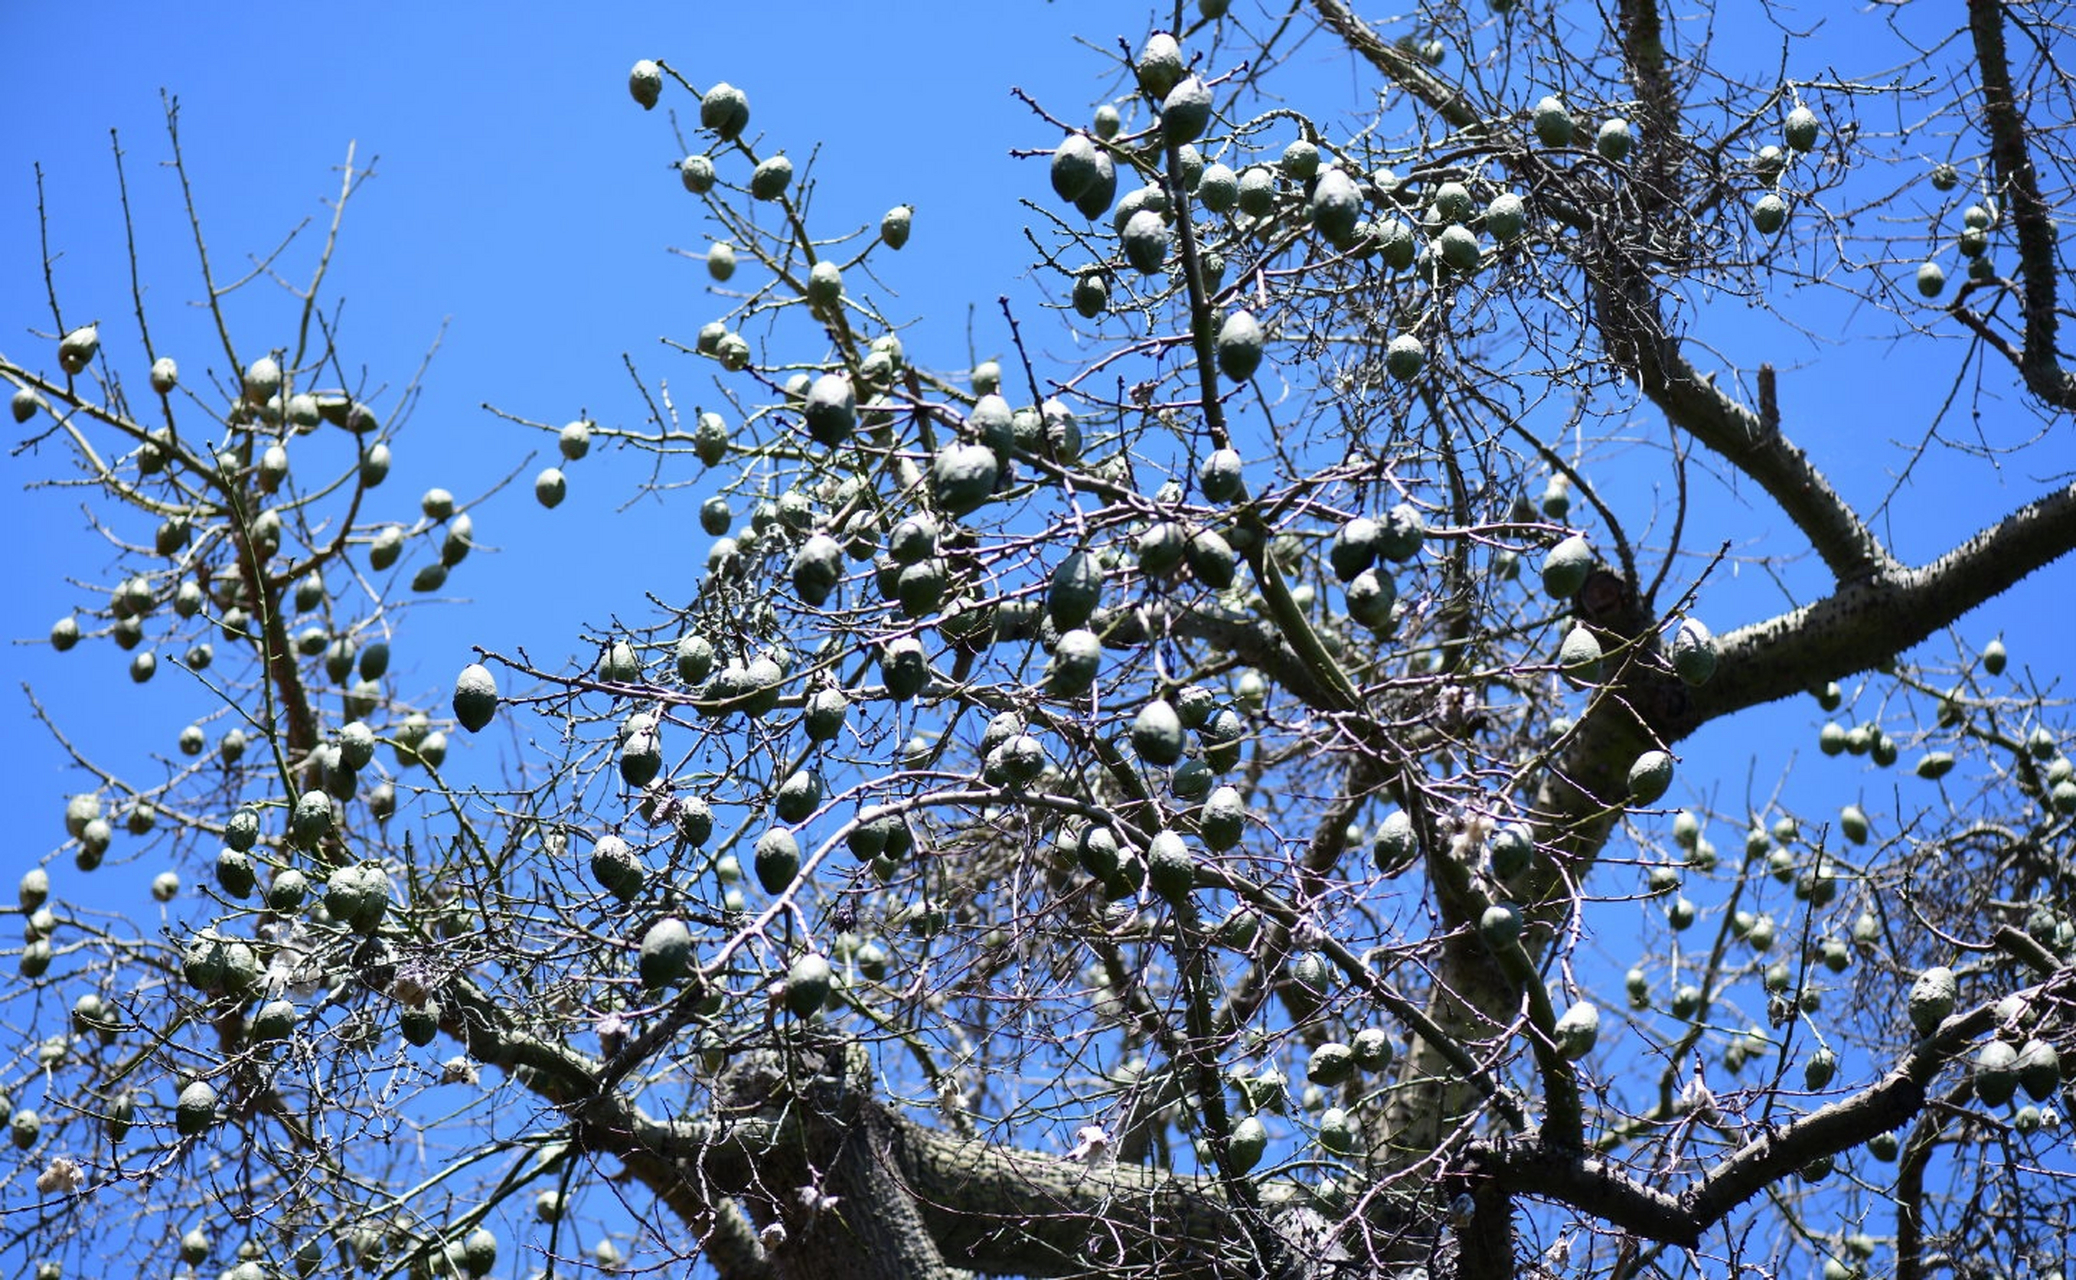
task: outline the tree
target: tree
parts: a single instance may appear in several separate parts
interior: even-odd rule
[[[94,1253],[115,1197],[183,1230],[182,1257],[265,1273],[477,1274],[579,1265],[582,1222],[619,1225],[581,1266],[699,1256],[718,1276],[1267,1275],[1781,1270],[2050,1272],[2070,1235],[2072,1169],[2055,1099],[2071,1066],[2071,776],[2053,670],[1961,643],[1951,628],[2076,545],[2076,486],[2053,480],[1957,517],[1939,480],[1881,490],[1853,471],[1870,435],[1903,480],[1990,459],[2064,475],[2073,385],[2058,344],[2068,177],[2060,12],[1976,1],[1959,16],[1855,14],[1853,79],[1802,65],[1794,35],[1688,30],[1654,7],[1435,9],[1391,26],[1315,0],[1242,18],[1211,2],[1119,47],[1117,95],[1092,120],[1035,103],[1029,235],[1056,314],[1016,318],[1016,349],[955,377],[900,338],[890,297],[912,209],[856,232],[820,224],[806,139],[763,139],[724,69],[637,62],[631,96],[696,109],[698,135],[675,175],[713,222],[711,322],[678,346],[700,398],[651,373],[637,425],[509,418],[560,451],[532,490],[552,510],[592,450],[638,451],[712,544],[695,600],[631,602],[567,662],[484,642],[442,705],[419,705],[388,663],[410,641],[408,601],[469,573],[475,515],[438,489],[405,521],[382,486],[398,407],[334,335],[323,247],[261,351],[204,260],[228,387],[154,345],[140,283],[134,336],[76,322],[52,273],[50,347],[0,360],[28,440],[80,469],[120,563],[49,639],[132,649],[135,678],[186,671],[216,702],[210,727],[118,767],[79,746],[64,845],[22,879],[8,1244],[35,1258]],[[1729,799],[1673,770],[1768,704],[1813,692],[1824,713],[1816,782]],[[1827,376],[1878,378],[1850,340],[1876,336],[1951,379],[1951,396],[1816,457],[1796,389]],[[74,886],[120,840],[164,860],[165,923],[77,910]],[[1287,49],[1303,34],[1381,95],[1372,119],[1309,111]],[[1849,340],[1779,374],[1768,351],[1797,327]],[[471,783],[461,731],[504,742],[507,776]]]

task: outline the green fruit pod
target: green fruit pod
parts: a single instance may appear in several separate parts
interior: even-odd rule
[[[58,357],[61,368],[68,375],[78,375],[91,363],[98,351],[99,341],[97,325],[90,324],[73,329],[62,336],[58,348]]]
[[[1927,299],[1935,299],[1942,293],[1946,282],[1946,276],[1943,269],[1937,262],[1927,261],[1918,267],[1915,274],[1915,286],[1921,296]]]
[[[1246,817],[1245,804],[1240,792],[1232,786],[1222,785],[1211,791],[1198,813],[1198,834],[1206,846],[1214,851],[1222,852],[1235,846],[1243,834]]]
[[[1149,843],[1147,853],[1147,884],[1158,896],[1172,904],[1179,905],[1187,900],[1196,883],[1195,862],[1183,837],[1171,830],[1164,830],[1157,833]]]
[[[1321,154],[1319,147],[1309,139],[1299,138],[1287,144],[1278,161],[1278,167],[1285,177],[1297,182],[1307,182],[1320,172]]]
[[[1460,182],[1446,181],[1436,187],[1431,207],[1431,212],[1435,220],[1442,223],[1463,223],[1472,218],[1474,203],[1467,188]]]
[[[1379,526],[1377,549],[1381,561],[1403,562],[1412,558],[1419,553],[1426,541],[1427,529],[1425,518],[1419,510],[1410,503],[1399,503],[1388,510]]]
[[[312,849],[332,834],[335,828],[336,815],[332,798],[320,791],[312,790],[299,797],[291,813],[289,832],[290,840],[296,847],[307,850]]]
[[[47,407],[47,403],[39,393],[29,387],[17,387],[11,398],[11,411],[14,421],[19,424],[27,422]]]
[[[999,473],[999,465],[994,450],[982,444],[960,442],[950,444],[939,450],[933,459],[931,475],[933,492],[939,509],[956,516],[966,515],[982,506],[993,492]]]
[[[251,1038],[257,1043],[269,1043],[287,1039],[293,1032],[297,1016],[295,1006],[289,1001],[282,999],[267,1001],[254,1015],[250,1027]]]
[[[1317,952],[1308,951],[1297,956],[1290,966],[1290,984],[1285,990],[1294,1015],[1300,1019],[1310,1018],[1325,1006],[1332,993],[1333,975],[1332,970],[1325,958]]]
[[[890,249],[898,251],[908,242],[912,231],[913,207],[903,204],[892,207],[883,215],[880,226],[880,238]]]
[[[840,581],[842,574],[842,549],[833,537],[819,533],[810,537],[794,555],[790,575],[795,589],[805,604],[818,607],[825,603]]]
[[[1394,809],[1379,823],[1372,845],[1372,862],[1384,875],[1395,875],[1407,868],[1419,854],[1417,835],[1410,816],[1400,810]]]
[[[1104,586],[1103,571],[1095,556],[1085,551],[1076,550],[1062,560],[1051,576],[1047,600],[1048,612],[1056,627],[1062,632],[1082,627],[1094,614],[1100,605]]]
[[[1318,1139],[1321,1149],[1331,1154],[1345,1156],[1354,1154],[1362,1142],[1359,1123],[1342,1108],[1334,1107],[1323,1112],[1320,1119]]]
[[[814,264],[810,271],[805,290],[805,296],[811,307],[819,313],[827,312],[841,300],[843,284],[841,269],[833,262],[824,260]]]
[[[1583,1001],[1572,1005],[1558,1018],[1554,1026],[1556,1045],[1560,1055],[1569,1061],[1577,1061],[1591,1052],[1597,1042],[1601,1020],[1600,1012],[1596,1005]]]
[[[1757,230],[1769,236],[1777,233],[1785,223],[1788,211],[1787,203],[1777,194],[1769,193],[1760,198],[1751,208],[1752,223]]]
[[[1141,533],[1137,542],[1139,570],[1144,574],[1156,578],[1168,578],[1181,567],[1187,550],[1188,535],[1181,525],[1171,521],[1158,521]]]
[[[772,828],[759,837],[754,847],[753,864],[757,880],[767,893],[777,895],[789,888],[800,873],[801,857],[798,842],[790,831],[783,828]]]
[[[694,154],[683,157],[678,166],[682,185],[689,192],[695,194],[705,194],[714,186],[717,176],[711,159],[703,154]]]
[[[724,141],[732,141],[739,137],[747,126],[750,116],[749,100],[744,92],[725,82],[720,82],[711,87],[701,99],[700,122],[702,127],[712,130]]]
[[[1198,182],[1196,193],[1199,203],[1208,211],[1219,214],[1229,213],[1237,206],[1239,195],[1239,177],[1231,168],[1221,163],[1212,163],[1206,167]]]
[[[1815,113],[1807,106],[1798,106],[1789,113],[1784,125],[1784,137],[1789,147],[1798,152],[1810,152],[1816,147],[1820,134],[1820,122]]]
[[[622,778],[630,787],[639,788],[645,787],[659,775],[664,764],[660,735],[653,726],[647,726],[629,734],[621,745],[618,766]]]
[[[1599,128],[1595,140],[1595,149],[1604,159],[1618,164],[1626,159],[1633,144],[1633,136],[1630,124],[1625,118],[1615,117],[1604,121]]]
[[[1935,966],[1924,971],[1914,982],[1907,996],[1907,1009],[1912,1026],[1920,1036],[1930,1035],[1954,1011],[1958,998],[1958,983],[1955,973],[1947,966]]]
[[[1653,804],[1663,796],[1671,784],[1674,772],[1673,760],[1669,753],[1659,750],[1643,752],[1632,764],[1628,772],[1628,786],[1631,803],[1641,806]]]
[[[1546,147],[1561,148],[1570,145],[1574,131],[1573,118],[1560,98],[1552,94],[1539,100],[1533,110],[1533,127],[1538,140]]]
[[[459,723],[471,733],[478,732],[489,724],[495,716],[499,701],[497,688],[491,672],[480,663],[471,663],[462,670],[455,683],[451,706]]]
[[[796,959],[789,968],[784,987],[784,1000],[787,1008],[795,1017],[811,1018],[824,1007],[832,993],[834,976],[827,958],[819,953],[811,952]]]
[[[801,416],[808,425],[808,433],[820,444],[833,448],[851,438],[851,429],[857,425],[857,399],[851,387],[851,380],[838,373],[822,373],[808,389],[808,401],[801,408]]]
[[[1329,548],[1329,563],[1339,581],[1349,582],[1376,563],[1382,530],[1377,522],[1367,517],[1358,516],[1345,523],[1337,530]]]
[[[1671,661],[1676,674],[1686,685],[1695,686],[1705,684],[1714,674],[1719,661],[1720,649],[1709,629],[1700,620],[1689,617],[1682,619],[1674,633],[1671,644]]]
[[[1593,567],[1594,557],[1587,539],[1580,534],[1572,534],[1561,541],[1547,553],[1542,568],[1542,580],[1546,594],[1557,600],[1567,600],[1577,595]]]
[[[1054,190],[1061,199],[1071,202],[1077,201],[1097,183],[1101,174],[1100,153],[1094,142],[1085,134],[1075,133],[1067,136],[1054,152],[1050,167],[1050,179]]]
[[[1391,628],[1395,619],[1396,583],[1391,574],[1379,568],[1366,568],[1346,585],[1345,598],[1348,614],[1356,622],[1378,633],[1387,633]]]
[[[1490,905],[1481,915],[1478,927],[1480,936],[1488,946],[1496,950],[1512,945],[1518,940],[1523,928],[1523,918],[1518,908],[1510,903],[1503,902]]]
[[[1387,373],[1398,381],[1407,382],[1418,376],[1425,363],[1426,355],[1424,345],[1419,338],[1411,334],[1400,334],[1393,338],[1387,346],[1385,361]]]
[[[1225,319],[1216,338],[1215,351],[1220,370],[1230,381],[1242,383],[1251,379],[1262,362],[1265,346],[1265,337],[1261,326],[1249,311],[1242,309],[1234,312]]]
[[[204,1132],[214,1123],[218,1097],[214,1088],[205,1081],[196,1080],[190,1082],[180,1090],[176,1100],[175,1117],[176,1132],[183,1137],[195,1136]]]
[[[1211,120],[1213,106],[1211,93],[1200,76],[1188,75],[1177,81],[1163,98],[1161,110],[1162,139],[1172,147],[1193,142],[1203,135]]]
[[[1558,665],[1562,674],[1575,683],[1586,684],[1595,683],[1600,679],[1603,653],[1600,643],[1590,630],[1583,626],[1574,626],[1567,634],[1561,644],[1558,656]]]
[[[1485,209],[1484,222],[1485,230],[1496,239],[1505,242],[1519,238],[1527,229],[1527,211],[1522,197],[1512,192],[1503,192],[1492,200]]]
[[[919,640],[914,637],[901,637],[886,645],[881,651],[879,663],[887,695],[897,702],[904,702],[918,695],[928,683],[930,675],[928,661]]]
[[[1139,51],[1135,66],[1136,78],[1142,91],[1156,99],[1164,98],[1182,79],[1185,72],[1181,49],[1174,36],[1166,32],[1154,32]]]
[[[653,109],[660,99],[663,82],[661,70],[658,64],[652,60],[643,59],[636,62],[629,73],[628,86],[630,95],[645,110]]]
[[[1265,1152],[1267,1143],[1267,1131],[1262,1122],[1252,1114],[1237,1121],[1227,1141],[1227,1159],[1234,1174],[1245,1174],[1257,1165]]]
[[[470,1232],[460,1243],[460,1258],[462,1269],[474,1280],[480,1280],[494,1268],[497,1254],[497,1241],[495,1235],[487,1229],[479,1226]]]
[[[1347,173],[1337,168],[1330,168],[1320,173],[1307,200],[1307,217],[1314,229],[1334,247],[1344,249],[1353,243],[1363,206],[1361,194],[1354,181]]]
[[[1372,1027],[1359,1031],[1352,1042],[1356,1065],[1365,1073],[1378,1074],[1389,1070],[1394,1058],[1394,1049],[1389,1033],[1382,1028]]]
[[[2003,1106],[2012,1099],[2018,1084],[2017,1066],[2018,1050],[2007,1041],[1992,1039],[1982,1045],[1975,1058],[1972,1081],[1977,1098],[1987,1107]]]
[[[793,772],[780,786],[774,795],[774,811],[781,821],[795,824],[806,821],[821,803],[824,789],[820,775],[811,769],[801,769]]]
[[[1121,243],[1127,262],[1143,274],[1155,274],[1161,271],[1170,247],[1171,233],[1165,220],[1157,212],[1142,208],[1130,216],[1121,234]]]
[[[1478,270],[1484,260],[1484,250],[1477,237],[1468,227],[1451,226],[1444,229],[1434,242],[1443,264],[1459,274],[1471,274]]]
[[[673,985],[680,981],[689,970],[693,952],[692,936],[685,922],[675,917],[667,917],[652,924],[645,933],[639,948],[638,971],[643,986],[652,990]]]
[[[2014,1065],[2019,1083],[2033,1100],[2044,1103],[2052,1100],[2060,1084],[2061,1077],[2059,1057],[2053,1045],[2039,1038],[2030,1038],[2020,1047]]]
[[[1075,697],[1086,692],[1094,683],[1101,663],[1101,642],[1093,633],[1085,629],[1077,628],[1062,633],[1055,644],[1044,675],[1044,685],[1048,694],[1055,697]]]
[[[1105,313],[1109,306],[1109,288],[1107,280],[1101,271],[1091,270],[1082,273],[1077,279],[1072,291],[1071,300],[1075,311],[1085,319],[1094,319]]]
[[[255,870],[250,854],[226,848],[219,852],[215,865],[215,877],[219,886],[228,897],[235,900],[241,900],[250,896],[256,884]]]
[[[705,637],[696,633],[687,633],[680,638],[674,649],[674,662],[680,680],[688,685],[697,685],[705,680],[713,669],[715,658],[713,646]],[[627,656],[632,660],[631,646]]]
[[[1231,586],[1235,579],[1236,554],[1230,544],[1215,530],[1204,528],[1191,533],[1185,548],[1185,560],[1198,580],[1213,590],[1223,590]]]
[[[275,874],[265,894],[268,909],[280,915],[288,915],[300,910],[309,895],[309,883],[307,877],[298,869],[290,867],[281,870]]]
[[[1308,1081],[1323,1088],[1330,1088],[1344,1083],[1355,1074],[1356,1063],[1354,1050],[1347,1044],[1330,1041],[1315,1047],[1308,1060],[1306,1073]]]
[[[1132,744],[1139,755],[1150,763],[1164,767],[1173,766],[1182,759],[1185,743],[1185,730],[1173,705],[1164,699],[1156,699],[1146,704],[1137,714],[1130,732]]]
[[[792,180],[794,167],[790,159],[781,153],[764,160],[753,170],[749,184],[749,191],[753,199],[764,201],[776,201],[783,195]]]
[[[1274,210],[1276,198],[1276,182],[1274,173],[1265,167],[1256,165],[1242,171],[1238,178],[1237,205],[1241,212],[1257,219],[1265,218]]]
[[[1199,467],[1198,476],[1199,487],[1207,501],[1224,504],[1237,501],[1245,495],[1244,465],[1238,452],[1230,448],[1219,448],[1208,455]]]

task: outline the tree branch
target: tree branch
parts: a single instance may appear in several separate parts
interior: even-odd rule
[[[2008,203],[2018,244],[2023,284],[2024,341],[2017,363],[2027,387],[2048,404],[2064,409],[2076,408],[2076,379],[2059,365],[2056,343],[2058,334],[2056,232],[2052,208],[2042,194],[2028,141],[2028,126],[2012,82],[2003,31],[2005,7],[2001,0],[1968,0],[1969,28],[1982,80],[1982,111],[1990,142],[1990,157]]]
[[[1654,725],[1668,742],[1685,737],[1709,721],[1846,676],[1913,645],[2076,548],[2076,483],[2027,504],[1924,567],[1891,571],[1845,587],[1813,604],[1722,636],[1722,659],[1713,680],[1695,690],[1686,708]]]

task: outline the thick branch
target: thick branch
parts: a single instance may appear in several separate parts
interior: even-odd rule
[[[2059,365],[2056,349],[2058,327],[2056,233],[2052,207],[2042,194],[2028,141],[2028,126],[2011,79],[2003,29],[2005,6],[2000,0],[1969,0],[1969,27],[1982,80],[1984,123],[1990,138],[1990,155],[2011,215],[2019,250],[2023,288],[2024,341],[2017,364],[2028,388],[2047,403],[2065,409],[2076,408],[2076,379]]]
[[[1920,568],[1894,571],[1844,587],[1821,601],[1722,636],[1723,658],[1712,681],[1696,690],[1683,712],[1655,726],[1668,742],[1684,737],[1710,721],[1862,670],[1926,638],[2076,548],[2076,483],[2030,503],[1993,524],[1947,554]]]

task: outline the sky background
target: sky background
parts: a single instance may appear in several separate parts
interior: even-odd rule
[[[50,368],[52,320],[38,258],[39,197],[68,327],[98,317],[111,358],[137,352],[109,135],[121,137],[155,337],[193,386],[228,371],[200,313],[192,241],[168,158],[161,92],[178,95],[186,163],[219,275],[239,274],[303,220],[311,223],[283,260],[290,278],[304,279],[348,151],[377,174],[353,202],[326,293],[343,301],[342,351],[374,384],[399,388],[439,344],[372,517],[409,519],[424,488],[440,484],[468,502],[517,477],[474,511],[480,551],[453,575],[449,604],[412,616],[396,663],[435,703],[476,642],[553,663],[615,609],[647,619],[642,593],[689,599],[709,544],[694,520],[699,487],[671,504],[632,499],[643,468],[603,452],[570,468],[570,498],[551,514],[534,505],[529,482],[554,450],[480,407],[556,424],[581,415],[635,427],[646,413],[623,359],[680,387],[682,406],[711,397],[706,370],[661,347],[717,315],[702,265],[669,250],[703,250],[709,233],[670,165],[682,153],[665,110],[697,111],[674,85],[648,114],[627,97],[627,67],[640,56],[667,59],[701,87],[726,79],[749,93],[755,130],[803,161],[818,144],[821,224],[866,226],[903,200],[916,206],[914,238],[879,280],[899,297],[912,360],[946,371],[1008,348],[997,295],[1029,305],[1023,199],[1052,204],[1041,161],[1013,159],[1011,148],[1051,148],[1059,134],[1010,93],[1017,86],[1066,117],[1115,92],[1106,52],[1147,32],[1151,6],[1090,0],[862,4],[773,2],[757,5],[431,5],[275,6],[9,3],[0,8],[0,45],[14,50],[0,135],[0,352]],[[84,746],[129,769],[151,751],[166,755],[201,703],[169,664],[148,687],[130,683],[127,655],[102,642],[57,655],[40,642],[54,619],[102,599],[112,558],[73,489],[26,490],[65,462],[49,447],[0,461],[0,544],[10,549],[0,640],[0,663],[7,719],[0,810],[18,816],[10,877],[58,843],[63,796],[80,785],[46,732],[30,722],[28,688]],[[1888,347],[1877,324],[1846,360],[1764,319],[1724,331],[1725,354],[1779,362],[1795,436],[1857,501],[1888,491],[1901,451],[1960,368],[1960,347]],[[1885,532],[1913,559],[2039,490],[2068,448],[2013,467],[1938,464],[1913,476]],[[1681,787],[1728,807],[1768,793],[1814,745],[1815,706],[1796,699],[1685,745]],[[1999,633],[2043,684],[2068,677],[2072,576],[2066,562],[2041,574],[1962,628],[1971,643]],[[287,343],[295,303],[263,281],[247,287],[230,308],[247,347]],[[1291,74],[1333,109],[1368,101],[1338,55],[1300,47]],[[1727,573],[1708,597],[1718,631],[1780,606],[1779,584]],[[1724,536],[1760,538],[1786,524],[1769,506],[1712,513]],[[1995,439],[2023,438],[2032,422],[1989,398],[1981,428]],[[1068,341],[1034,309],[1019,311],[1034,345],[1068,354]],[[106,876],[133,875],[136,903],[156,865],[125,873],[121,837]],[[1779,51],[1765,32],[1740,52],[1762,62]],[[1790,71],[1818,75],[1825,55],[1810,48]],[[132,357],[122,374],[141,392],[145,365]],[[1845,799],[1810,780],[1799,795]],[[1822,353],[1822,377],[1798,368]]]

